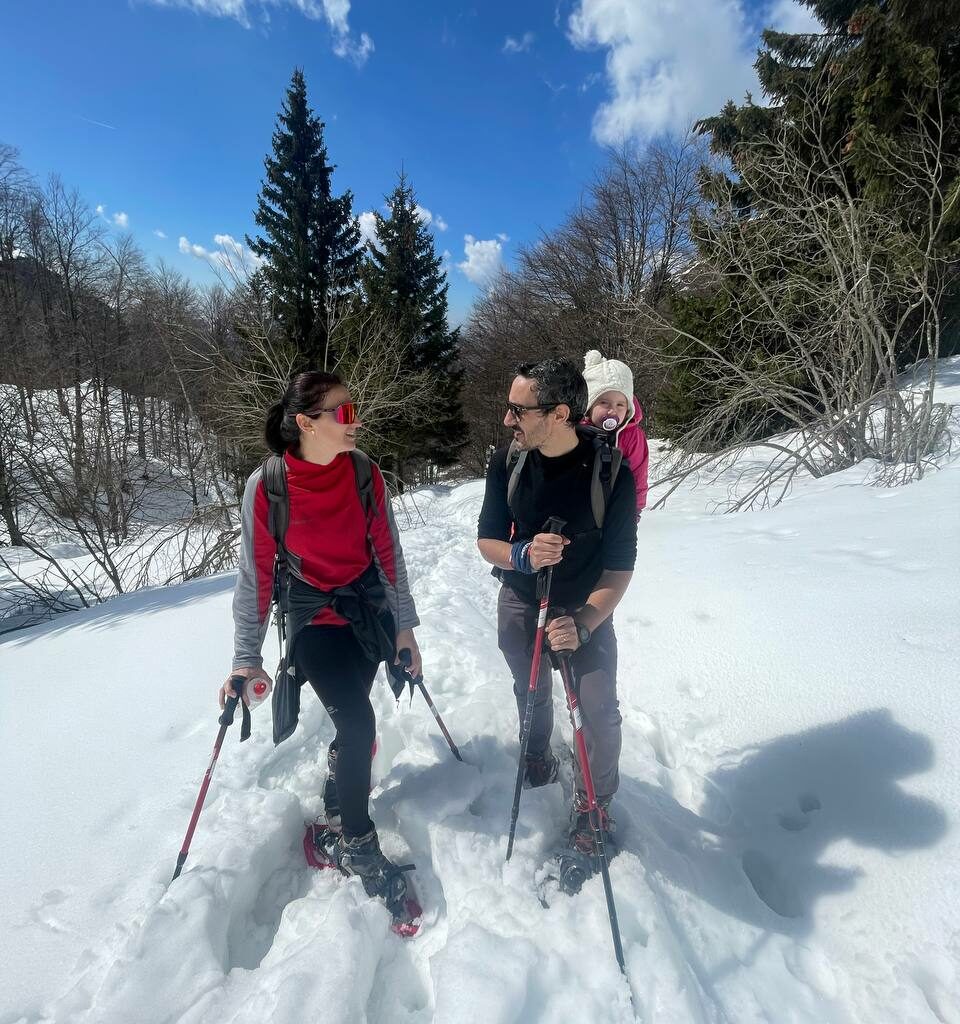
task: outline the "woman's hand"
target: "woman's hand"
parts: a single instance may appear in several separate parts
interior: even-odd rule
[[[238,696],[231,681],[233,676],[241,676],[246,680],[243,688],[243,702],[249,706],[249,688],[246,683],[256,679],[264,679],[267,684],[267,689],[263,699],[269,694],[272,687],[272,681],[267,673],[260,667],[248,667],[235,669],[220,688],[219,695],[219,706],[223,710],[227,698]]]
[[[396,638],[396,647],[397,657],[394,663],[400,663],[399,652],[405,648],[409,650],[411,659],[410,664],[406,669],[414,680],[422,675],[422,656],[412,628],[398,631]]]

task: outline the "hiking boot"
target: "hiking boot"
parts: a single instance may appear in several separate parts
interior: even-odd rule
[[[549,747],[544,752],[537,754],[527,754],[525,758],[525,766],[523,788],[528,789],[541,787],[557,781],[560,763]]]
[[[594,834],[589,812],[588,800],[585,794],[577,791],[571,810],[571,825],[568,846],[593,853]],[[605,845],[612,838],[616,830],[616,823],[608,811],[613,796],[597,797],[598,810],[603,841]]]
[[[358,837],[339,836],[337,851],[337,860],[340,870],[345,874],[359,877],[368,896],[383,898],[391,913],[396,913],[395,908],[403,906],[407,892],[407,886],[403,872],[413,870],[414,865],[396,865],[383,855],[375,828],[365,835]]]
[[[328,828],[338,831],[342,828],[340,807],[337,790],[336,778],[337,748],[332,745],[328,748],[327,761],[327,776],[324,783],[323,794],[323,800],[325,817]]]
[[[560,856],[560,886],[568,894],[578,893],[584,882],[600,868],[595,846],[595,838],[586,796],[577,792],[571,812],[571,823],[565,850]],[[600,816],[600,825],[605,853],[608,860],[614,856],[617,850],[614,838],[616,825],[608,810],[612,797],[598,798],[598,812]]]

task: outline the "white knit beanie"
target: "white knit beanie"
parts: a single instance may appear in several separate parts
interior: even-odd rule
[[[626,422],[630,422],[635,414],[632,370],[624,362],[614,359],[604,359],[599,350],[592,350],[586,353],[583,375],[587,385],[588,393],[587,412],[604,392],[614,390],[618,391],[626,395],[628,406],[628,414]]]

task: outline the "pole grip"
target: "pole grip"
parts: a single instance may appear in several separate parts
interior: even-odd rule
[[[553,566],[539,570],[537,577],[536,595],[538,599],[549,593],[551,583]],[[566,525],[566,521],[556,516],[550,516],[546,521],[543,528],[543,532],[551,534],[560,534]]]
[[[235,713],[243,692],[243,687],[246,682],[246,678],[238,675],[231,675],[229,681],[238,695],[226,698],[224,709],[218,720],[218,724],[222,726],[228,726],[233,724]]]

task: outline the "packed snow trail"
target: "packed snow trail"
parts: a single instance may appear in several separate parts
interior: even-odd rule
[[[372,811],[388,855],[413,860],[425,917],[421,936],[403,941],[390,932],[388,914],[353,881],[305,867],[301,846],[304,822],[318,813],[330,722],[309,693],[296,736],[274,749],[266,709],[256,710],[251,741],[228,735],[184,873],[168,883],[216,731],[215,694],[231,655],[230,576],[127,597],[10,638],[0,646],[3,775],[0,1022],[172,1023],[350,1021],[458,1024],[634,1020],[613,954],[600,878],[542,910],[534,880],[568,821],[561,786],[524,792],[514,858],[503,864],[517,749],[515,706],[495,638],[496,584],[473,548],[482,483],[418,493],[424,525],[404,531],[403,541],[420,615],[425,680],[467,763],[456,763],[419,694],[397,706],[382,679],[374,685],[379,740]],[[623,851],[610,865],[630,979],[640,1019],[650,1022],[960,1022],[960,844],[951,818],[960,798],[960,745],[951,697],[958,670],[955,615],[960,603],[960,468],[955,463],[911,486],[894,491],[864,487],[864,469],[802,484],[776,509],[717,518],[705,512],[727,483],[680,491],[667,512],[643,515],[637,575],[617,618],[624,739],[621,791],[614,805]],[[561,685],[555,681],[556,723],[570,741]]]

